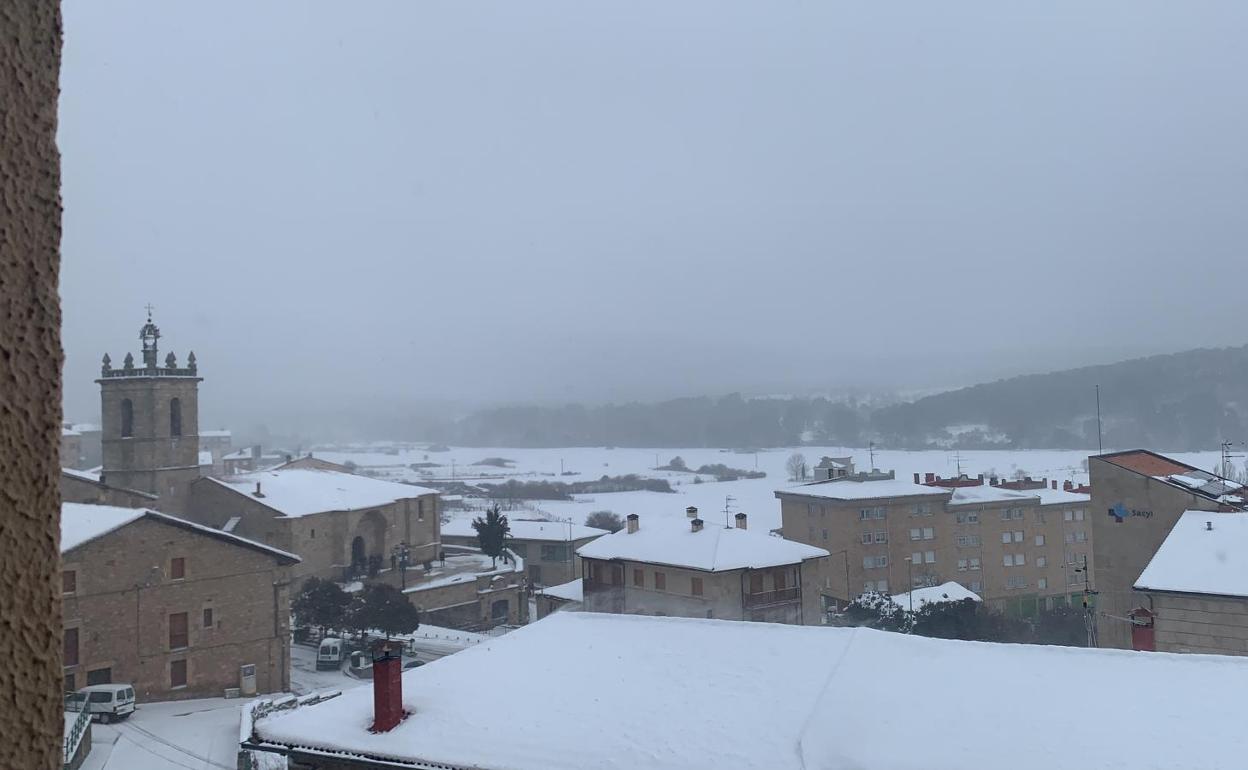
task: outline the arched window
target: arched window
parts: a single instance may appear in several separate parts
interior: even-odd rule
[[[182,416],[180,399],[175,397],[170,400],[170,436],[182,436]]]
[[[121,437],[133,437],[133,406],[130,399],[123,399],[121,402]]]

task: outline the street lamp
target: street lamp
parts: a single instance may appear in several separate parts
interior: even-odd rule
[[[391,559],[393,565],[400,569],[402,589],[406,590],[406,582],[405,578],[406,570],[410,564],[410,548],[406,542],[401,542],[392,547]]]

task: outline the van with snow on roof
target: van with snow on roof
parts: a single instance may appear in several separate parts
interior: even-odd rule
[[[65,709],[71,712],[87,711],[102,723],[123,719],[135,711],[135,695],[132,686],[128,684],[101,684],[87,686],[67,695]]]
[[[343,658],[344,644],[342,639],[333,637],[327,637],[321,640],[318,650],[316,661],[316,670],[335,670],[340,669]]]

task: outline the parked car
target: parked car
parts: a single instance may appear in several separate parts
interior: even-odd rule
[[[103,723],[126,718],[135,711],[135,695],[132,686],[128,684],[102,684],[87,686],[67,695],[66,700],[66,711],[86,711]]]
[[[334,637],[327,637],[322,639],[318,648],[316,663],[317,670],[335,670],[340,668],[343,658],[345,645],[342,639]]]

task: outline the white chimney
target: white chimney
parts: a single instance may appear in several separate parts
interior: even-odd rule
[[[735,514],[735,525],[737,529],[743,530],[747,529],[747,515],[743,512]]]
[[[626,518],[626,530],[627,534],[631,534],[636,533],[639,529],[639,516],[636,514],[629,514]]]
[[[696,518],[691,521],[691,531],[696,533],[702,531],[704,523],[700,518]]]
[[[689,506],[686,510],[686,514],[688,519],[693,519],[697,518],[698,514],[698,509],[693,506]]]

